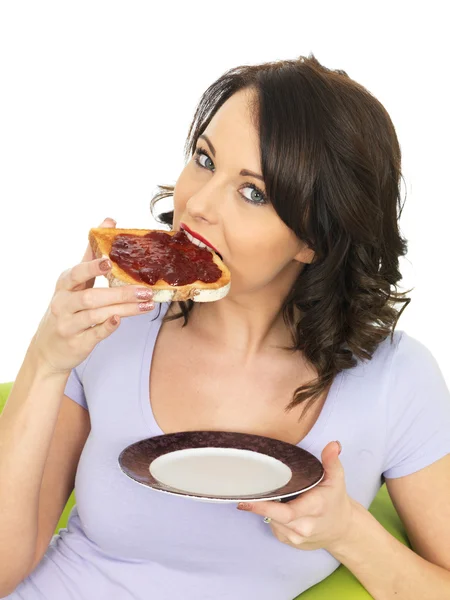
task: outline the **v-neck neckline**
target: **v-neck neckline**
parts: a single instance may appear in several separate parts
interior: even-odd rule
[[[151,322],[148,331],[141,363],[140,382],[140,389],[141,405],[143,417],[149,429],[149,437],[165,435],[165,432],[159,426],[154,414],[152,407],[150,391],[150,380],[154,351],[161,328],[163,319],[167,312],[171,303],[162,303],[160,314],[157,319]],[[317,419],[309,431],[296,446],[300,447],[307,450],[313,445],[318,433],[325,430],[335,407],[345,373],[345,370],[336,375],[329,389],[327,396]]]

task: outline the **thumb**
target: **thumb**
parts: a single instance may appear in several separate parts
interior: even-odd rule
[[[342,448],[341,444],[337,441],[334,441],[327,444],[323,450],[321,456],[322,460],[322,464],[325,471],[325,475],[324,482],[333,480],[342,475],[343,471],[343,468],[339,458]]]
[[[88,244],[85,253],[82,259],[82,262],[85,262],[93,260],[95,258],[89,243]],[[116,222],[114,219],[110,218],[106,218],[98,227],[109,228],[115,228],[116,226]]]

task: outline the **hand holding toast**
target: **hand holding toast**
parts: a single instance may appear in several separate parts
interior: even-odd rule
[[[110,260],[103,258],[95,259],[89,246],[81,263],[63,272],[58,279],[53,297],[32,341],[32,346],[42,365],[51,373],[69,373],[71,369],[80,364],[90,353],[98,342],[106,338],[117,328],[121,317],[136,315],[154,308],[151,289],[135,285],[107,288],[93,288],[96,277],[107,273],[111,268]],[[115,227],[115,221],[108,219],[102,223],[101,227]]]

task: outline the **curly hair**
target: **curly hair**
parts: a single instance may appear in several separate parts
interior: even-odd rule
[[[398,292],[397,284],[401,278],[399,258],[407,253],[407,240],[401,236],[398,222],[403,208],[400,191],[401,173],[401,151],[393,124],[385,108],[367,89],[350,78],[345,71],[327,69],[311,54],[307,57],[232,68],[213,83],[200,98],[185,144],[186,161],[191,157],[198,139],[222,104],[237,91],[248,89],[256,92],[251,115],[259,131],[261,165],[268,198],[282,221],[315,252],[314,262],[305,265],[284,301],[282,308],[283,318],[292,335],[293,344],[287,350],[301,351],[317,372],[317,378],[296,389],[286,412],[308,400],[305,412],[331,385],[337,373],[356,366],[357,359],[370,360],[379,343],[391,333],[391,341],[397,321],[411,299]],[[174,185],[160,185],[151,202],[151,212],[159,222],[172,227],[173,211],[154,215],[155,203],[174,194]],[[167,319],[183,318],[185,326],[194,302],[179,302],[179,312]],[[395,308],[396,303],[403,303],[401,310]]]

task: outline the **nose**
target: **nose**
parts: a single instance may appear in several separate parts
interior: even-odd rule
[[[199,190],[190,197],[186,204],[186,208],[188,213],[193,219],[210,223],[215,223],[218,221],[224,194],[224,190],[220,188],[217,182],[213,184],[211,179],[207,184],[203,185]]]

